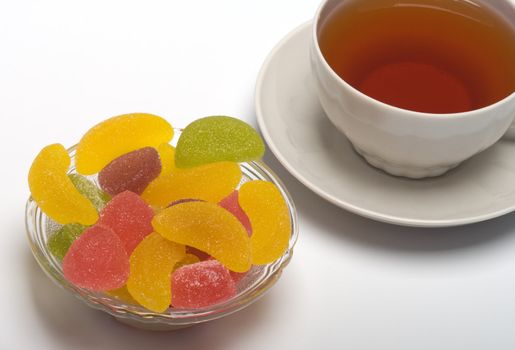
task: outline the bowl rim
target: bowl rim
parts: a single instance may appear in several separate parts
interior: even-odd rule
[[[287,249],[281,257],[274,262],[261,266],[267,270],[266,276],[259,279],[232,298],[224,302],[200,309],[176,309],[170,308],[161,313],[153,312],[141,306],[129,304],[115,297],[102,292],[94,292],[75,286],[64,278],[60,262],[48,251],[43,233],[45,229],[44,222],[49,219],[30,196],[26,202],[25,215],[26,234],[34,257],[47,276],[56,284],[66,290],[91,307],[105,312],[117,318],[144,324],[156,323],[174,326],[183,326],[206,322],[226,316],[238,311],[250,305],[264,295],[276,282],[280,277],[284,268],[289,264],[293,254],[293,250],[298,238],[298,219],[293,199],[282,182],[274,172],[262,160],[238,163],[242,171],[253,172],[259,179],[273,182],[281,193],[288,208],[291,224],[291,233]],[[72,161],[68,173],[73,172],[75,151],[77,144],[67,149]],[[181,129],[175,129],[180,133]]]

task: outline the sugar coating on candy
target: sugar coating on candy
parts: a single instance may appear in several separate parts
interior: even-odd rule
[[[100,171],[98,178],[100,186],[103,190],[112,196],[127,190],[139,194],[143,192],[150,182],[154,180],[161,172],[161,163],[157,149],[150,147],[145,147],[125,154],[115,159]]]
[[[146,201],[151,205],[159,209],[163,207],[163,205],[158,205],[153,201],[148,199],[153,199],[154,196],[158,196],[163,195],[158,193],[162,188],[162,184],[167,182],[172,172],[175,168],[175,148],[168,143],[164,143],[159,145],[157,149],[161,163],[161,171],[157,178],[152,181],[146,188],[145,193],[141,195],[144,196]]]
[[[68,174],[69,178],[80,193],[90,200],[97,210],[100,211],[106,204],[110,200],[110,196],[106,193],[97,187],[93,182],[89,180],[85,177],[79,174]]]
[[[132,297],[128,291],[126,286],[122,287],[114,290],[107,291],[107,294],[112,296],[119,300],[129,304],[138,305],[140,304]]]
[[[62,227],[54,233],[49,237],[47,242],[47,246],[50,251],[58,260],[62,260],[66,254],[70,247],[73,242],[87,227],[83,225],[79,224],[67,224]]]
[[[170,174],[175,167],[175,148],[168,143],[164,143],[159,145],[157,149],[158,154],[161,161],[161,172],[158,176],[165,176]]]
[[[208,260],[208,259],[212,258],[209,254],[198,249],[193,247],[187,246],[186,247],[186,253],[194,255],[198,257],[200,261]]]
[[[173,202],[180,200],[191,198],[213,202],[217,202],[232,192],[241,180],[242,175],[241,170],[238,164],[230,162],[223,162],[206,165],[189,169],[177,169],[175,166],[175,150],[172,146],[166,145],[161,145],[159,151],[162,163],[166,165],[167,168],[163,170],[158,178],[152,181],[141,196],[150,204],[157,207],[163,208],[168,206]]]
[[[165,239],[157,233],[152,233],[143,240],[136,248],[130,256],[130,275],[127,284],[127,288],[132,297],[140,304],[151,311],[162,312],[168,308],[171,302],[171,274],[176,263],[184,258],[185,252],[184,246]]]
[[[235,190],[228,196],[218,203],[219,205],[230,212],[237,217],[245,228],[249,235],[249,237],[252,233],[252,228],[248,217],[240,206],[238,200],[238,192],[239,191]]]
[[[159,188],[161,183],[166,181],[167,177],[168,179],[172,173],[176,169],[175,164],[175,148],[167,143],[160,144],[157,149],[162,165],[161,172],[157,178],[149,184],[143,196],[150,191],[155,187]]]
[[[166,120],[156,115],[141,113],[135,113],[118,116],[108,119],[98,124],[89,130],[82,138],[77,147],[75,160],[77,172],[85,175],[89,175],[97,173],[113,160],[122,155],[135,150],[145,147],[158,147],[160,144],[169,142],[173,136],[173,128]]]
[[[280,192],[275,185],[269,182],[258,180],[243,183],[239,191],[239,204],[248,216],[252,226],[252,234],[251,238],[252,250],[252,262],[257,265],[270,263],[281,257],[288,247],[291,231],[291,222],[288,208]]]
[[[63,260],[63,271],[65,278],[76,286],[94,291],[105,291],[120,288],[126,283],[129,275],[129,259],[122,241],[110,228],[102,225],[96,225],[84,231],[72,244]]]
[[[137,194],[129,191],[125,191],[115,196],[104,208],[100,213],[99,223],[109,227],[118,235],[124,244],[129,255],[139,243],[148,235],[153,231],[151,221],[154,215],[153,209],[146,204]]]
[[[243,162],[260,159],[263,156],[265,149],[263,141],[258,133],[248,124],[238,119],[225,116],[213,116],[196,120],[187,126],[182,133],[177,143],[175,161],[178,168],[187,168],[209,163],[224,161]]]
[[[231,276],[231,277],[235,283],[237,283],[241,280],[248,274],[250,270],[245,272],[236,272],[228,270]],[[210,256],[207,256],[207,258],[202,260],[217,260]]]
[[[251,263],[251,254],[250,239],[245,229],[236,217],[216,204],[207,202],[188,202],[169,207],[157,213],[152,221],[153,229],[164,237],[172,241],[199,249],[207,253],[219,261],[232,271],[243,272],[249,270]]]
[[[71,161],[69,154],[63,146],[59,144],[53,144],[43,148],[34,160],[29,171],[28,180],[32,197],[44,213],[57,222],[61,224],[76,223],[87,225],[92,225],[97,221],[98,215],[97,211],[91,202],[77,190],[67,174]]]
[[[192,264],[200,262],[200,260],[198,256],[193,254],[187,253],[186,253],[184,257],[178,262],[176,264],[174,268],[174,270],[175,270],[183,266]]]
[[[163,163],[170,161],[170,172],[167,174],[162,174],[158,178],[151,182],[142,195],[142,198],[151,205],[163,208],[175,201],[190,198],[217,203],[232,192],[240,182],[242,177],[242,173],[238,164],[231,162],[222,162],[204,165],[188,169],[180,169],[176,168],[173,159],[162,159]],[[168,150],[168,156],[176,151],[172,148]]]
[[[187,198],[183,199],[181,199],[174,201],[167,206],[167,207],[171,207],[171,206],[184,203],[193,202],[201,201],[202,200]]]
[[[236,288],[235,283],[231,277],[227,268],[219,262],[215,260],[210,260],[190,265],[183,266],[174,272],[172,278],[172,287],[173,291],[172,298],[172,306],[176,308],[201,308],[213,305],[228,300],[236,295]]]

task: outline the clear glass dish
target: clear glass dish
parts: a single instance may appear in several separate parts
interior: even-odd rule
[[[75,286],[65,279],[60,262],[51,254],[46,245],[49,235],[60,226],[44,214],[33,200],[29,198],[26,205],[26,230],[32,252],[35,258],[47,276],[59,286],[70,292],[89,306],[107,313],[113,316],[119,321],[139,328],[155,330],[173,330],[217,319],[234,313],[248,306],[258,299],[272,287],[279,278],[292,257],[293,251],[298,235],[298,225],[295,208],[292,199],[283,184],[273,172],[262,162],[240,163],[243,175],[240,185],[249,180],[263,180],[273,182],[282,193],[289,210],[292,227],[291,235],[288,248],[282,257],[270,264],[259,266],[253,266],[249,272],[238,284],[238,292],[235,297],[225,302],[201,309],[175,309],[171,308],[162,313],[152,312],[140,306],[126,303],[114,297],[104,293],[93,292]],[[69,172],[74,174],[75,170],[74,162],[75,147],[68,149],[72,162]],[[96,183],[96,176],[91,176],[90,179]]]

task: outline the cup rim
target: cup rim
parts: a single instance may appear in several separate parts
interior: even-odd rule
[[[464,112],[448,113],[429,113],[410,110],[394,106],[383,102],[369,96],[360,91],[351,85],[338,75],[328,63],[320,48],[318,37],[318,31],[321,20],[321,14],[329,2],[334,0],[322,0],[315,14],[312,25],[312,49],[314,49],[318,59],[322,64],[325,70],[329,72],[331,78],[336,80],[343,87],[365,102],[375,104],[380,107],[395,113],[401,117],[416,118],[427,120],[429,118],[437,122],[447,120],[451,118],[455,120],[460,119],[470,118],[484,114],[496,109],[500,106],[515,100],[515,91],[504,98],[492,104],[476,109]],[[338,0],[341,2],[346,0]]]
[[[266,270],[266,276],[261,276],[247,288],[228,300],[208,307],[197,309],[168,309],[161,313],[150,311],[141,306],[131,304],[102,292],[94,292],[75,286],[64,278],[61,265],[49,251],[43,239],[44,223],[47,217],[29,195],[25,210],[25,221],[26,233],[33,256],[47,276],[57,285],[66,290],[89,306],[107,313],[119,319],[138,324],[163,324],[169,326],[186,326],[206,322],[230,315],[250,305],[259,299],[274,285],[293,256],[293,250],[298,239],[299,229],[297,214],[293,199],[280,179],[267,165],[260,161],[238,163],[243,171],[256,172],[258,177],[274,183],[281,193],[287,205],[291,223],[290,237],[287,249],[280,258],[269,264],[263,265]],[[72,159],[72,170],[76,145],[67,150]]]

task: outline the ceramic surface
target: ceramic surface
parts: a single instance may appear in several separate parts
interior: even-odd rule
[[[446,114],[419,113],[398,108],[382,103],[363,94],[349,85],[334,72],[325,60],[318,45],[318,38],[320,27],[331,12],[337,7],[342,4],[342,0],[326,0],[317,13],[312,31],[311,54],[311,62],[315,77],[316,87],[322,107],[333,124],[345,134],[359,152],[371,164],[395,175],[416,178],[440,175],[455,167],[463,161],[490,147],[504,135],[510,126],[515,115],[515,93],[488,107],[464,113]],[[515,8],[506,1],[497,0],[487,3],[504,14],[509,23],[515,23]]]
[[[504,138],[494,146],[440,177],[417,180],[391,176],[369,165],[356,153],[348,140],[333,126],[324,113],[318,99],[314,79],[311,72],[309,54],[312,30],[312,23],[306,23],[287,36],[272,52],[264,64],[258,79],[256,89],[256,111],[261,130],[270,148],[279,160],[295,177],[312,190],[329,201],[352,212],[380,221],[411,226],[453,226],[481,221],[502,215],[515,210],[515,139]]]

